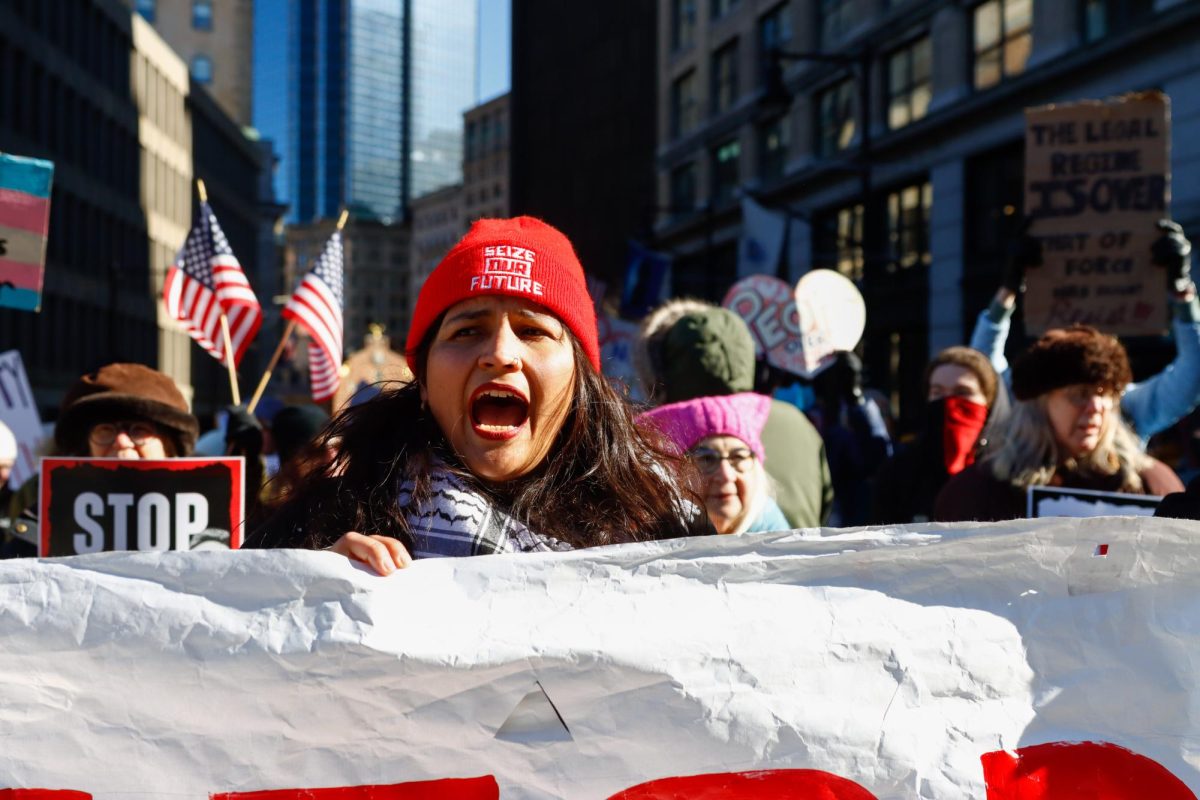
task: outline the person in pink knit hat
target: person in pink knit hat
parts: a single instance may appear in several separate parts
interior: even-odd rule
[[[662,405],[638,416],[639,424],[655,428],[685,454],[697,469],[697,492],[703,499],[709,519],[719,534],[787,530],[791,527],[771,495],[769,480],[763,466],[762,430],[771,407],[770,397],[750,392],[729,395],[704,397]]]

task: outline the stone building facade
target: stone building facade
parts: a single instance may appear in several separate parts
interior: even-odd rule
[[[719,299],[736,277],[737,242],[743,226],[739,200],[746,195],[789,216],[788,256],[780,276],[794,279],[810,267],[838,268],[859,283],[869,306],[864,352],[868,381],[886,391],[909,426],[918,420],[923,367],[931,352],[963,341],[998,282],[1006,246],[1017,233],[1023,205],[1023,111],[1026,107],[1159,88],[1172,100],[1173,215],[1196,237],[1200,228],[1200,49],[1200,4],[1171,0],[659,0],[656,246],[675,254],[675,290]],[[771,81],[772,47],[792,55],[778,61],[780,82]]]

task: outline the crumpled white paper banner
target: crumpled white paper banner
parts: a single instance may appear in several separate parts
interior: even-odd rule
[[[390,578],[378,577],[333,554],[296,551],[116,554],[0,564],[0,787],[78,788],[101,798],[206,798],[214,792],[343,786],[494,774],[503,798],[603,798],[651,778],[774,768],[823,769],[857,782],[880,798],[983,798],[982,754],[1051,741],[1110,741],[1159,762],[1194,790],[1200,787],[1200,523],[1127,518],[804,532],[701,538],[555,554],[424,561]]]

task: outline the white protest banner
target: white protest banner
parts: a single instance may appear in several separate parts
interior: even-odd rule
[[[182,550],[238,547],[243,539],[244,508],[243,457],[122,460],[113,458],[42,458],[39,492],[40,509],[39,554],[44,558],[110,551],[137,550]]]
[[[818,537],[802,532],[692,538],[565,553],[428,560],[384,579],[326,552],[107,553],[65,559],[0,561],[0,731],[0,788],[77,790],[100,800],[165,797],[181,800],[403,798],[662,800],[666,798],[824,798],[828,800],[1194,800],[1200,785],[1200,548],[1200,522],[1112,518],[868,529]]]
[[[1143,92],[1100,103],[1096,100],[1026,109],[1026,216],[1032,220],[1031,234],[1041,240],[1044,264],[1026,270],[1025,326],[1032,334],[1078,322],[1120,335],[1157,335],[1167,329],[1166,276],[1151,260],[1151,246],[1158,236],[1156,221],[1168,216],[1170,172],[1168,100],[1161,92]]]
[[[798,373],[807,378],[813,378],[834,362],[838,351],[852,351],[862,338],[866,321],[866,308],[861,294],[852,281],[834,270],[819,269],[808,272],[798,282],[794,293],[801,334],[803,369]]]
[[[757,354],[773,366],[798,375],[804,367],[799,318],[791,287],[781,279],[766,275],[753,275],[736,282],[727,293],[722,303],[723,307],[739,315],[747,324],[754,340]]]
[[[1048,517],[1071,517],[1082,518],[1104,516],[1152,516],[1162,499],[1158,496],[1076,489],[1048,486],[1032,486],[1027,489],[1027,516],[1031,518]]]
[[[34,397],[19,351],[11,350],[0,354],[0,420],[13,432],[18,448],[18,456],[11,473],[9,485],[17,488],[37,472],[37,458],[36,453],[42,437],[42,425]],[[0,515],[6,511],[0,508]]]

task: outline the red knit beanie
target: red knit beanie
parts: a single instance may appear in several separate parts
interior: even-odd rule
[[[459,302],[478,296],[499,295],[523,298],[546,308],[559,318],[579,341],[589,360],[596,369],[600,370],[600,353],[594,306],[588,291],[583,270],[569,240],[557,229],[535,218],[524,216],[508,219],[482,219],[475,222],[469,231],[442,260],[421,288],[406,341],[406,356],[411,362],[427,330],[442,313]]]

